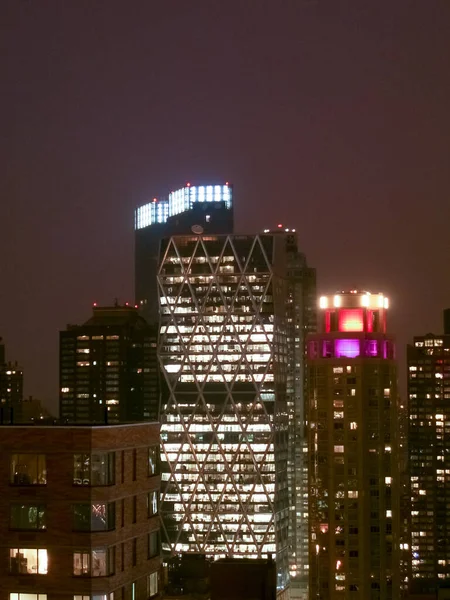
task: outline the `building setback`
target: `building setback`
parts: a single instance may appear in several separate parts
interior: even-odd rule
[[[93,306],[93,316],[81,326],[68,325],[67,330],[60,333],[60,418],[66,423],[114,423],[147,420],[152,421],[158,420],[159,403],[159,393],[156,348],[157,329],[149,326],[136,307],[128,306],[98,307]]]
[[[160,552],[158,504],[160,481],[159,470],[159,426],[156,422],[111,426],[0,426],[0,599],[6,600],[132,600],[156,596],[159,591]]]
[[[393,339],[386,334],[387,299],[381,294],[373,295],[363,292],[354,291],[320,298],[320,333],[308,337],[308,370],[309,398],[308,407],[310,552],[310,597],[324,600],[395,599],[400,598],[400,566],[399,551],[400,541],[399,420],[399,409]]]
[[[409,433],[408,439],[411,511],[411,593],[414,598],[436,598],[439,589],[449,585],[450,581],[450,309],[444,310],[444,334],[431,334],[415,337],[412,345],[407,347],[408,378]]]
[[[296,268],[296,283],[300,285],[307,263],[297,251],[295,235],[291,232],[267,233],[259,235],[194,235],[173,237],[162,243],[158,278],[161,313],[158,353],[165,384],[161,415],[163,548],[167,553],[186,552],[203,552],[212,557],[265,557],[269,552],[276,555],[279,590],[288,586],[291,503],[295,501],[295,495],[289,487],[288,474],[293,472],[288,463],[294,454],[289,452],[289,418],[300,414],[304,381],[300,374],[303,364],[304,299],[309,297],[305,291],[301,295],[289,277]],[[296,352],[299,363],[297,377],[291,368]],[[296,310],[303,315],[296,320]]]
[[[157,324],[159,320],[157,277],[159,254],[161,239],[175,235],[190,234],[193,227],[198,232],[220,234],[233,232],[233,186],[228,183],[222,184],[192,186],[189,182],[185,187],[169,193],[168,198],[160,199],[154,198],[151,202],[137,208],[135,212],[135,301],[139,306],[143,315],[150,324]]]

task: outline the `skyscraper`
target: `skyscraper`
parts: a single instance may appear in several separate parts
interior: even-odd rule
[[[408,375],[409,433],[409,462],[411,509],[411,552],[412,566],[411,593],[416,597],[437,597],[438,589],[449,583],[450,577],[450,309],[444,310],[444,334],[431,334],[415,337],[413,344],[407,347]]]
[[[327,600],[348,599],[396,599],[400,597],[399,540],[400,536],[399,507],[400,488],[398,463],[399,447],[397,384],[393,339],[386,334],[387,298],[380,294],[353,291],[320,298],[320,333],[308,337],[308,356],[309,408],[308,423],[310,499],[310,598]]]
[[[157,272],[160,243],[163,238],[181,234],[190,234],[192,228],[199,233],[233,233],[233,191],[232,184],[224,184],[205,185],[195,186],[188,183],[185,187],[170,193],[168,198],[160,199],[154,198],[151,202],[137,208],[135,212],[135,300],[141,309],[143,315],[150,324],[157,324],[159,319],[157,279]]]
[[[67,330],[60,333],[60,419],[70,423],[94,423],[103,422],[114,423],[147,420],[158,421],[159,396],[156,348],[157,330],[149,326],[136,307],[126,306],[93,307],[93,316],[83,325],[68,325]]]
[[[287,231],[257,235],[189,235],[172,237],[162,243],[158,278],[161,312],[158,354],[166,386],[161,414],[163,550],[167,552],[199,551],[215,558],[229,556],[261,557],[269,553],[276,554],[279,588],[284,588],[289,580],[290,507],[293,499],[288,477],[294,475],[289,466],[290,416],[294,419],[301,411],[302,394],[303,332],[315,312],[307,307],[311,295],[301,285],[314,285],[315,279],[297,249],[295,233]]]
[[[5,348],[0,337],[0,421],[2,418],[4,423],[12,421],[17,422],[21,420],[21,412],[23,397],[23,370],[17,362],[6,361]]]

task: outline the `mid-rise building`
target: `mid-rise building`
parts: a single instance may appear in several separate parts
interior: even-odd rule
[[[353,291],[320,298],[319,333],[308,337],[308,413],[310,550],[309,554],[310,598],[327,600],[396,599],[400,597],[400,545],[399,408],[394,342],[387,332],[386,320],[388,300],[381,294]]]
[[[0,337],[0,421],[21,420],[21,414],[23,395],[23,370],[17,362],[6,361],[5,348]]]
[[[289,443],[301,447],[302,428],[298,427],[297,443],[288,421],[302,416],[303,386],[303,335],[308,323],[313,320],[314,306],[309,311],[310,289],[315,281],[297,247],[296,234],[288,230],[257,235],[197,235],[175,236],[162,242],[158,280],[161,314],[158,352],[165,383],[161,414],[163,548],[167,553],[202,552],[213,558],[230,557],[261,558],[273,553],[276,558],[279,589],[284,589],[289,583],[289,546],[296,543],[292,535],[292,506],[296,503],[295,473],[289,462],[296,456]],[[302,488],[302,470],[297,485]]]
[[[415,337],[412,345],[407,348],[408,373],[409,443],[409,457],[411,528],[411,595],[420,598],[435,598],[441,588],[448,587],[450,580],[450,310],[444,311],[444,334],[431,334]]]
[[[233,187],[228,182],[224,184],[204,185],[192,185],[188,182],[185,187],[171,192],[167,198],[154,199],[150,202],[138,207],[135,212],[135,300],[149,324],[157,324],[159,320],[157,274],[160,245],[162,239],[175,235],[190,234],[191,230],[206,234],[233,233]]]
[[[149,326],[136,307],[126,306],[98,307],[94,305],[92,317],[82,325],[69,325],[66,330],[60,333],[60,418],[66,423],[97,423],[101,422],[114,423],[147,420],[154,421],[158,420],[159,403],[159,391],[156,349],[157,343],[157,329]]]
[[[0,426],[0,599],[5,600],[132,600],[157,596],[160,588],[159,574],[161,563],[158,506],[160,481],[159,470],[159,426],[156,422],[112,426]]]

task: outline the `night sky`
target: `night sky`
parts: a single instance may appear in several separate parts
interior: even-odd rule
[[[301,248],[318,271],[320,292],[353,287],[385,292],[391,299],[391,329],[402,347],[414,335],[441,330],[441,310],[450,304],[450,6],[448,0],[315,1],[287,0],[2,0],[0,10],[1,45],[0,268],[0,334],[6,342],[8,359],[18,359],[25,369],[25,392],[44,399],[56,408],[58,392],[58,332],[69,323],[80,323],[90,317],[92,302],[133,301],[133,211],[135,206],[185,183],[234,182],[237,231],[251,233],[281,223],[298,229]]]

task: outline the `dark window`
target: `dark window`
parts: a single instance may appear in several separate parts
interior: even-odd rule
[[[11,483],[15,485],[47,485],[46,457],[44,454],[13,454],[11,457]]]
[[[137,473],[137,450],[135,449],[133,449],[133,481],[136,481]]]
[[[137,538],[134,538],[132,541],[132,566],[136,566],[137,562]]]
[[[151,532],[148,536],[148,557],[149,559],[154,557],[159,556],[160,552],[159,533],[159,531]]]
[[[115,507],[114,503],[107,504],[103,503],[98,503],[96,504],[77,504],[73,505],[73,528],[77,531],[105,531],[115,529]]]
[[[136,523],[137,517],[137,498],[135,495],[132,500],[132,523]]]
[[[37,505],[25,505],[15,504],[10,507],[10,529],[29,530],[46,530],[46,507]]]

